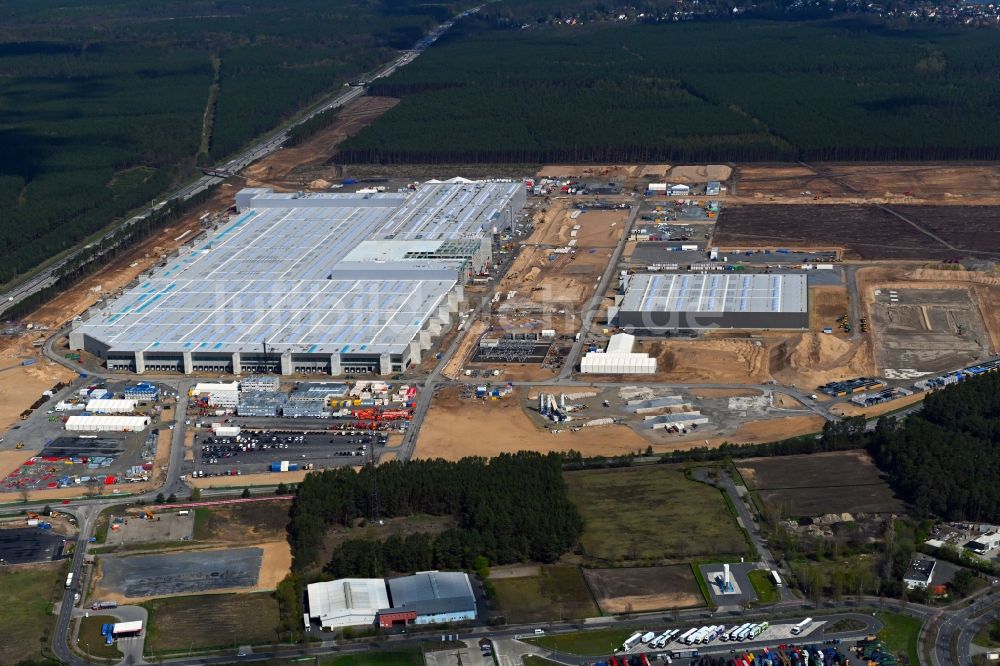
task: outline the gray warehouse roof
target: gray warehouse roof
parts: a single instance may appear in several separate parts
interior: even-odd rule
[[[773,313],[783,312],[806,313],[808,306],[807,277],[802,274],[725,274],[636,274],[631,277],[619,310],[643,312],[740,312]]]
[[[461,572],[445,572],[431,571],[387,580],[393,610],[411,610],[421,614],[436,614],[476,610],[475,598],[468,575]]]
[[[236,196],[240,214],[216,233],[172,259],[152,276],[102,308],[102,313],[81,324],[78,331],[105,344],[110,351],[179,352],[231,352],[260,350],[263,340],[276,352],[363,354],[400,353],[444,303],[458,281],[460,262],[433,254],[446,242],[479,240],[491,235],[506,208],[524,192],[521,182],[426,183],[413,192],[377,194],[280,194],[257,188],[240,191]],[[378,248],[404,241],[424,251],[413,258]]]

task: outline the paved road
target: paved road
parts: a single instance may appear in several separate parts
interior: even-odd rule
[[[575,341],[570,351],[567,355],[562,368],[558,376],[558,380],[564,380],[569,378],[577,365],[583,348],[587,341],[594,320],[600,309],[601,302],[604,298],[629,238],[640,208],[640,203],[636,199],[632,204],[631,210],[620,239],[604,271],[593,295],[583,312],[581,324],[579,331],[579,339]]]

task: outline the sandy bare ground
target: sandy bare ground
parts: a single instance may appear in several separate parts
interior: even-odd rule
[[[578,432],[565,431],[556,434],[537,427],[519,405],[518,390],[503,400],[491,401],[461,400],[458,389],[449,389],[437,395],[421,428],[414,454],[417,458],[442,458],[454,460],[469,456],[481,456],[492,457],[504,452],[531,450],[543,452],[577,450],[586,456],[626,454],[645,449],[650,444],[627,426],[619,425],[596,428],[585,428]]]
[[[805,409],[805,407],[795,398],[787,394],[779,392],[773,392],[773,403],[775,407],[779,407],[783,409]]]
[[[837,318],[844,314],[849,313],[849,296],[846,286],[825,285],[809,287],[809,326],[811,331],[822,331],[826,326],[834,329],[833,335],[846,338],[847,334],[840,329],[837,323]]]
[[[279,150],[247,168],[247,186],[268,186],[279,190],[300,189],[327,189],[331,182],[323,177],[337,178],[343,175],[339,167],[327,167],[326,163],[332,157],[340,143],[358,132],[397,104],[399,100],[393,98],[362,96],[341,109],[335,122],[298,146]]]
[[[687,183],[701,183],[712,180],[721,181],[728,180],[732,174],[732,167],[725,165],[698,165],[696,166],[676,166],[671,169],[667,178],[670,182]]]
[[[471,357],[481,336],[486,332],[488,325],[485,321],[477,320],[471,323],[466,331],[460,334],[464,336],[455,352],[441,372],[443,376],[449,379],[454,379],[458,378],[464,365]]]
[[[643,167],[635,165],[549,165],[541,168],[537,173],[537,177],[559,178],[572,176],[577,177],[606,177],[610,180],[633,178],[639,175]]]
[[[59,382],[72,380],[75,374],[47,359],[40,353],[40,349],[31,347],[31,335],[12,339],[0,338],[0,432],[5,431],[18,422],[20,414],[38,399],[44,391],[50,389]],[[34,359],[36,364],[28,366],[18,365],[25,359]],[[26,446],[30,446],[34,442],[25,442]],[[41,409],[48,409],[48,405],[43,405]]]
[[[842,402],[834,404],[830,407],[830,411],[834,414],[842,416],[864,416],[867,418],[872,418],[916,403],[922,401],[927,393],[917,393],[912,395],[899,398],[886,403],[866,408],[850,402]]]
[[[825,421],[821,416],[813,415],[792,416],[747,422],[741,425],[734,433],[706,439],[688,439],[663,446],[657,447],[657,451],[681,451],[699,447],[716,448],[724,443],[745,444],[765,443],[802,435],[815,433],[821,430]]]
[[[791,164],[773,166],[743,165],[736,167],[737,193],[749,203],[754,199],[788,203],[810,201],[837,203],[856,202],[888,203],[981,204],[995,205],[1000,202],[1000,167],[993,165],[924,164],[919,165],[863,164],[842,164],[818,165],[825,173],[819,176],[809,168]],[[857,191],[852,193],[844,184]]]
[[[666,609],[695,607],[700,605],[704,602],[699,596],[683,593],[673,593],[671,594],[654,594],[622,596],[611,598],[602,598],[599,603],[603,612],[613,614],[652,611]]]
[[[680,383],[736,383],[761,384],[769,380],[769,353],[767,341],[743,339],[738,338],[726,339],[682,340],[666,340],[647,345],[646,351],[658,359],[657,378]]]

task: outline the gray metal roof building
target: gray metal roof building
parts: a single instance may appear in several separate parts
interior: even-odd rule
[[[415,624],[456,621],[476,618],[476,602],[468,574],[461,572],[450,572],[430,571],[393,579],[387,581],[393,612],[416,612]]]
[[[763,274],[711,273],[707,274],[637,274],[629,276],[624,295],[618,298],[617,323],[622,329],[655,332],[678,329],[736,328],[807,329],[809,323],[807,277],[803,274]]]
[[[462,297],[464,280],[491,262],[493,232],[510,226],[525,202],[525,191],[520,182],[425,183],[412,193],[326,194],[276,193],[263,189],[244,189],[236,195],[238,215],[207,239],[185,248],[148,278],[87,316],[70,334],[70,347],[96,353],[112,370],[197,372],[366,373],[392,374],[420,361],[421,351],[429,349],[432,338],[448,325]]]

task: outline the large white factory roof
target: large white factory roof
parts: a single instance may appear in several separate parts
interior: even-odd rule
[[[318,620],[322,626],[327,628],[372,624],[379,610],[390,607],[385,581],[381,579],[340,579],[332,581],[308,584],[307,589],[307,596],[309,616]]]
[[[624,311],[667,312],[753,312],[757,313],[808,312],[807,279],[804,274],[637,274],[631,276],[620,309]]]
[[[182,254],[78,327],[78,332],[104,342],[110,351],[179,352],[261,351],[264,340],[273,352],[322,353],[400,353],[446,300],[458,280],[457,262],[426,256],[449,242],[477,241],[490,236],[502,217],[502,211],[523,187],[519,182],[426,183],[413,192],[366,194],[282,194],[260,189],[246,189],[237,194],[238,215],[213,235]],[[415,261],[386,246],[398,241],[421,253]]]

